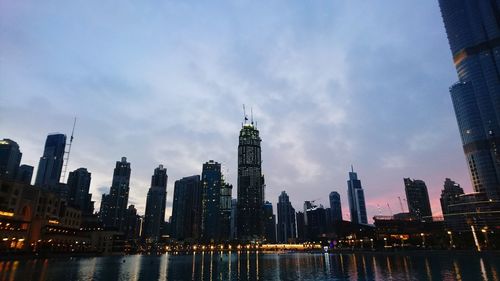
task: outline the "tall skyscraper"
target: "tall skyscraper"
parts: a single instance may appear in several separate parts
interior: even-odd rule
[[[4,178],[14,180],[16,177],[19,167],[22,155],[21,150],[20,152],[19,146],[15,141],[8,139],[0,140],[0,178]]]
[[[92,200],[92,196],[89,192],[91,180],[91,173],[85,168],[80,168],[69,173],[67,184],[69,191],[69,202],[76,207],[82,211],[82,215],[92,215],[94,210],[94,206]]]
[[[404,178],[405,190],[407,201],[409,213],[419,218],[432,217],[432,213],[427,189],[425,182],[421,180],[416,179]]]
[[[101,204],[100,214],[104,227],[117,229],[120,231],[125,231],[125,223],[129,192],[129,186],[131,170],[130,165],[125,156],[120,159],[122,160],[116,162],[116,166],[114,170],[112,183],[109,195],[103,194]]]
[[[500,198],[500,129],[500,66],[500,55],[499,51],[500,25],[499,17],[500,11],[500,1],[455,0],[439,0],[441,11],[458,77],[458,82],[451,86],[450,91],[465,154],[475,193],[484,193],[486,198],[497,202]]]
[[[232,186],[224,182],[221,170],[221,165],[211,159],[210,161],[203,164],[202,177],[202,207],[203,211],[202,222],[202,238],[207,241],[222,241],[229,240],[230,236],[230,222]]]
[[[44,188],[55,188],[58,186],[63,166],[64,155],[66,146],[66,135],[62,134],[49,134],[46,139],[44,151],[43,155],[40,159],[35,182],[35,185]]]
[[[171,231],[173,237],[179,240],[184,240],[188,239],[195,240],[201,238],[202,206],[202,193],[200,177],[199,175],[193,175],[195,176],[185,177],[179,180],[175,181],[174,188],[174,194],[172,210]]]
[[[22,164],[24,165],[19,166],[19,168],[17,172],[16,179],[18,181],[27,184],[31,184],[34,168],[33,166]]]
[[[341,203],[340,194],[334,191],[329,194],[330,209],[332,222],[333,221],[342,221],[342,214]]]
[[[347,181],[348,189],[348,198],[350,211],[351,221],[352,223],[366,224],[368,223],[367,216],[366,207],[363,188],[362,187],[361,182],[358,178],[352,167],[351,168],[351,172],[349,172],[349,180]]]
[[[238,189],[237,193],[238,205],[238,219],[237,226],[238,239],[245,241],[249,241],[262,240],[264,235],[263,222],[264,189],[265,185],[261,167],[261,140],[259,132],[252,122],[247,125],[245,116],[245,122],[240,130],[238,150]]]
[[[460,185],[448,178],[446,178],[444,184],[444,188],[441,193],[441,196],[440,201],[443,215],[449,214],[449,206],[460,202],[460,196],[464,194],[464,192]],[[445,220],[446,220],[446,216],[445,216]]]
[[[292,206],[290,200],[289,202],[289,197],[285,191],[282,191],[278,199],[277,207],[278,223],[277,227],[278,237],[278,241],[282,243],[288,243],[290,239],[293,239],[297,237],[296,228],[295,210]]]
[[[159,165],[154,171],[151,181],[151,186],[148,192],[147,196],[143,230],[142,234],[144,239],[149,242],[155,242],[159,240],[161,232],[161,227],[164,223],[165,219],[165,213],[167,189],[167,179],[168,181],[167,169],[162,166],[164,165]]]
[[[236,239],[237,237],[237,199],[232,199],[231,202],[231,214],[230,218],[231,230],[230,238],[232,239]]]
[[[265,233],[265,238],[267,243],[276,243],[276,217],[273,212],[273,204],[267,201],[264,204],[264,215],[265,223],[264,221]]]

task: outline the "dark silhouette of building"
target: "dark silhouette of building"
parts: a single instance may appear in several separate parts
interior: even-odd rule
[[[499,45],[500,23],[499,19],[500,5],[499,1],[454,0],[439,0],[441,11],[458,77],[458,82],[451,86],[450,91],[462,141],[463,147],[472,181],[475,193],[486,193],[486,198],[495,201],[500,199],[500,140],[500,109],[500,77],[499,72],[500,58],[497,54]]]
[[[273,212],[273,206],[271,202],[266,201],[264,205],[265,228],[265,238],[267,243],[276,243],[276,217]]]
[[[425,182],[421,180],[416,179],[404,178],[405,190],[407,201],[409,213],[420,219],[432,219],[432,214],[427,188]]]
[[[296,213],[297,234],[297,237],[300,242],[302,242],[306,240],[305,220],[305,216],[304,213],[299,211],[299,212]]]
[[[92,200],[92,194],[89,192],[91,180],[91,173],[85,168],[80,168],[69,173],[67,184],[69,192],[69,201],[72,205],[81,210],[82,215],[92,215],[94,211],[94,203]]]
[[[167,189],[167,179],[168,181],[167,169],[162,166],[164,165],[159,165],[154,171],[151,181],[151,186],[148,192],[146,202],[143,231],[142,235],[145,240],[149,242],[155,242],[159,241],[161,233],[161,228],[165,219],[165,213]]]
[[[141,234],[142,220],[141,216],[137,214],[137,210],[134,205],[129,205],[125,212],[124,228],[123,232],[127,247],[124,252],[137,252],[139,247]]]
[[[24,165],[19,166],[19,168],[17,172],[16,179],[17,181],[28,184],[31,184],[34,168],[33,166],[22,164]]]
[[[289,197],[285,191],[282,191],[278,199],[277,207],[278,223],[277,227],[278,233],[278,242],[284,243],[288,243],[291,239],[295,239],[297,236],[296,229],[295,210],[292,206],[290,200],[289,202]]]
[[[333,221],[342,221],[342,214],[341,203],[340,194],[334,191],[329,194],[330,209],[331,219]]]
[[[131,170],[130,164],[124,156],[121,160],[116,162],[116,166],[114,170],[112,183],[109,194],[103,194],[101,202],[100,215],[105,228],[113,228],[123,232],[125,229],[125,219],[127,208],[129,193],[129,186]]]
[[[352,167],[351,168],[351,172],[349,172],[349,180],[347,181],[348,189],[348,196],[349,206],[350,210],[351,222],[359,224],[368,224],[367,217],[366,206],[365,202],[364,193],[361,183],[357,176]]]
[[[231,227],[231,231],[230,238],[232,239],[236,239],[237,237],[237,199],[232,199],[231,202],[231,215],[230,219]]]
[[[56,189],[59,185],[60,178],[63,166],[64,156],[66,145],[66,135],[62,134],[49,134],[46,139],[43,156],[40,159],[35,182],[35,185],[43,188],[52,189]]]
[[[259,132],[252,122],[247,125],[245,116],[245,122],[240,130],[238,150],[238,189],[237,193],[238,205],[238,215],[237,227],[238,239],[242,241],[254,241],[262,240],[264,232],[263,225],[264,220],[263,217],[264,191],[265,186],[261,166],[261,140]]]
[[[211,160],[203,165],[202,176],[202,231],[202,238],[206,241],[220,241],[229,240],[230,236],[230,226],[231,198],[232,186],[224,182],[221,171],[221,165],[213,160]]]
[[[318,241],[322,237],[326,236],[327,230],[327,218],[326,211],[323,206],[317,206],[312,203],[312,201],[305,201],[304,208],[304,215],[305,229],[306,231],[305,236],[307,240],[312,241]]]
[[[195,240],[201,238],[202,206],[202,191],[200,178],[199,174],[194,176],[186,177],[176,181],[174,185],[174,194],[172,212],[171,228],[172,237],[173,237],[179,240]]]
[[[15,141],[8,139],[4,139],[0,141],[0,177],[7,179],[11,179],[11,180],[15,179],[17,174],[22,156],[19,146]]]
[[[444,188],[441,193],[440,201],[443,215],[445,215],[449,214],[450,213],[449,208],[449,206],[460,202],[460,196],[464,194],[464,192],[460,185],[448,178],[446,178],[444,184]],[[446,216],[445,217],[445,221],[446,220]]]

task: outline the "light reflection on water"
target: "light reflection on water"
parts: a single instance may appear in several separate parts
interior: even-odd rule
[[[155,256],[139,255],[120,257],[64,258],[10,261],[0,261],[0,281],[9,280],[121,280],[486,280],[499,281],[500,257],[496,256],[481,257],[472,255],[422,254],[399,255],[391,254],[354,254],[288,253],[207,252],[186,255],[171,255]]]

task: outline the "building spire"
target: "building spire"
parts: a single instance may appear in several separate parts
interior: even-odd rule
[[[355,173],[354,172],[353,165],[351,163],[351,172]]]

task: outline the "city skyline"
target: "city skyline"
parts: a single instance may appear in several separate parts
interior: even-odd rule
[[[328,194],[334,189],[341,194],[344,219],[348,220],[346,182],[350,164],[354,164],[363,181],[369,221],[378,213],[377,204],[389,203],[394,211],[398,209],[397,195],[404,196],[403,177],[423,179],[427,184],[433,213],[440,214],[439,195],[446,177],[460,184],[467,193],[472,191],[447,87],[456,80],[437,3],[399,4],[392,5],[396,12],[381,22],[376,31],[387,29],[398,38],[382,58],[386,58],[392,50],[396,60],[380,62],[375,53],[387,43],[374,35],[369,36],[377,46],[367,50],[373,69],[363,68],[358,60],[348,63],[344,61],[364,50],[366,41],[359,44],[346,33],[357,14],[373,8],[370,4],[359,11],[351,4],[335,4],[329,8],[347,12],[321,17],[320,6],[308,7],[309,16],[293,14],[296,5],[284,10],[288,15],[262,36],[251,25],[250,16],[270,7],[253,4],[249,16],[239,20],[227,19],[229,23],[237,23],[259,41],[238,50],[238,44],[249,43],[245,38],[230,39],[232,29],[211,22],[207,27],[210,32],[201,42],[212,42],[204,49],[202,44],[173,50],[175,54],[188,52],[189,62],[175,61],[180,67],[180,76],[171,69],[162,69],[143,53],[120,53],[115,59],[134,54],[120,66],[132,66],[138,59],[145,58],[147,65],[138,65],[148,76],[132,77],[136,72],[100,68],[117,61],[113,59],[100,63],[90,61],[88,66],[75,62],[81,56],[73,53],[60,54],[48,49],[47,43],[78,45],[76,38],[65,34],[69,42],[58,41],[54,33],[45,38],[34,37],[26,25],[12,26],[19,20],[32,15],[43,24],[36,31],[58,30],[66,33],[77,26],[54,28],[54,23],[47,21],[50,5],[37,12],[19,4],[2,4],[1,16],[7,40],[0,43],[3,50],[0,86],[0,126],[4,137],[17,141],[23,154],[22,163],[34,166],[36,171],[44,140],[49,132],[60,131],[69,136],[74,114],[78,120],[68,172],[84,166],[92,175],[91,192],[96,205],[100,207],[100,194],[109,192],[113,162],[125,155],[132,165],[129,204],[133,204],[143,215],[151,170],[163,163],[169,171],[167,216],[171,214],[174,181],[194,174],[201,174],[200,164],[212,158],[221,163],[228,182],[236,187],[237,135],[242,117],[241,103],[252,106],[263,141],[263,172],[266,177],[266,199],[275,205],[280,192],[286,189],[295,208],[300,209],[304,201],[321,197],[320,203],[328,207]],[[21,61],[14,67],[17,58],[48,53],[57,66],[50,67],[47,76],[30,69]],[[296,22],[304,22],[333,38],[325,39],[316,34],[306,35]],[[413,53],[414,59],[408,57],[406,45],[419,40],[433,42]],[[367,17],[367,22],[352,28],[365,33],[370,21],[385,13],[375,8]],[[135,15],[134,8],[121,7],[112,19],[122,24],[128,14]],[[391,81],[377,83],[375,72],[389,71],[391,66],[394,72]],[[163,75],[174,80],[183,75],[187,81],[166,86],[159,80]],[[21,48],[15,51],[16,41],[34,39],[34,49]],[[25,88],[20,73],[24,72],[41,88]],[[387,27],[406,15],[411,9],[413,17],[401,27]],[[190,20],[198,14],[174,3],[171,9],[186,14]],[[152,11],[145,5],[140,13],[149,13],[162,23],[168,23],[161,13]],[[117,36],[103,41],[112,46],[133,37]],[[268,38],[273,38],[270,56],[260,49]],[[115,28],[111,25],[107,30],[97,32],[97,39],[105,39]],[[185,27],[199,36],[200,21]],[[221,44],[212,37],[216,31],[230,32],[230,37],[220,34]],[[86,60],[96,53],[75,48]],[[169,37],[155,23],[154,36]],[[283,23],[291,25],[286,32],[280,32],[276,27]],[[230,7],[241,15],[245,9],[242,5]],[[401,33],[408,23],[415,34]],[[195,63],[193,79],[188,73],[190,63]],[[266,23],[273,23],[271,15],[263,14]],[[86,18],[90,11],[84,10],[76,15]],[[34,62],[40,68],[46,62],[40,58]],[[219,14],[223,12],[212,8],[207,15]],[[255,59],[267,67],[261,68],[250,61]],[[65,70],[76,78],[66,81]],[[278,71],[281,66],[288,67],[289,74]],[[187,92],[186,96],[176,97],[175,91]],[[146,114],[141,108],[150,106],[154,109]],[[248,51],[248,58],[240,58],[239,53]],[[405,78],[414,79],[406,89]],[[172,41],[160,38],[160,46]],[[137,49],[147,51],[154,41],[148,45]],[[226,58],[217,48],[230,52]],[[431,23],[417,28],[427,18]],[[62,61],[67,55],[72,59],[67,64]],[[60,79],[65,81],[61,86],[53,86]],[[140,37],[142,33],[132,29],[132,34]],[[266,74],[273,74],[270,79],[261,81]],[[347,42],[333,42],[345,36]],[[354,47],[355,53],[347,52],[348,47]],[[178,38],[175,42],[186,43],[182,38]],[[287,57],[292,59],[291,65],[287,65]],[[6,68],[17,70],[7,74]],[[96,24],[102,15],[97,13]],[[31,113],[21,115],[15,111]],[[194,110],[197,106],[206,110]]]

